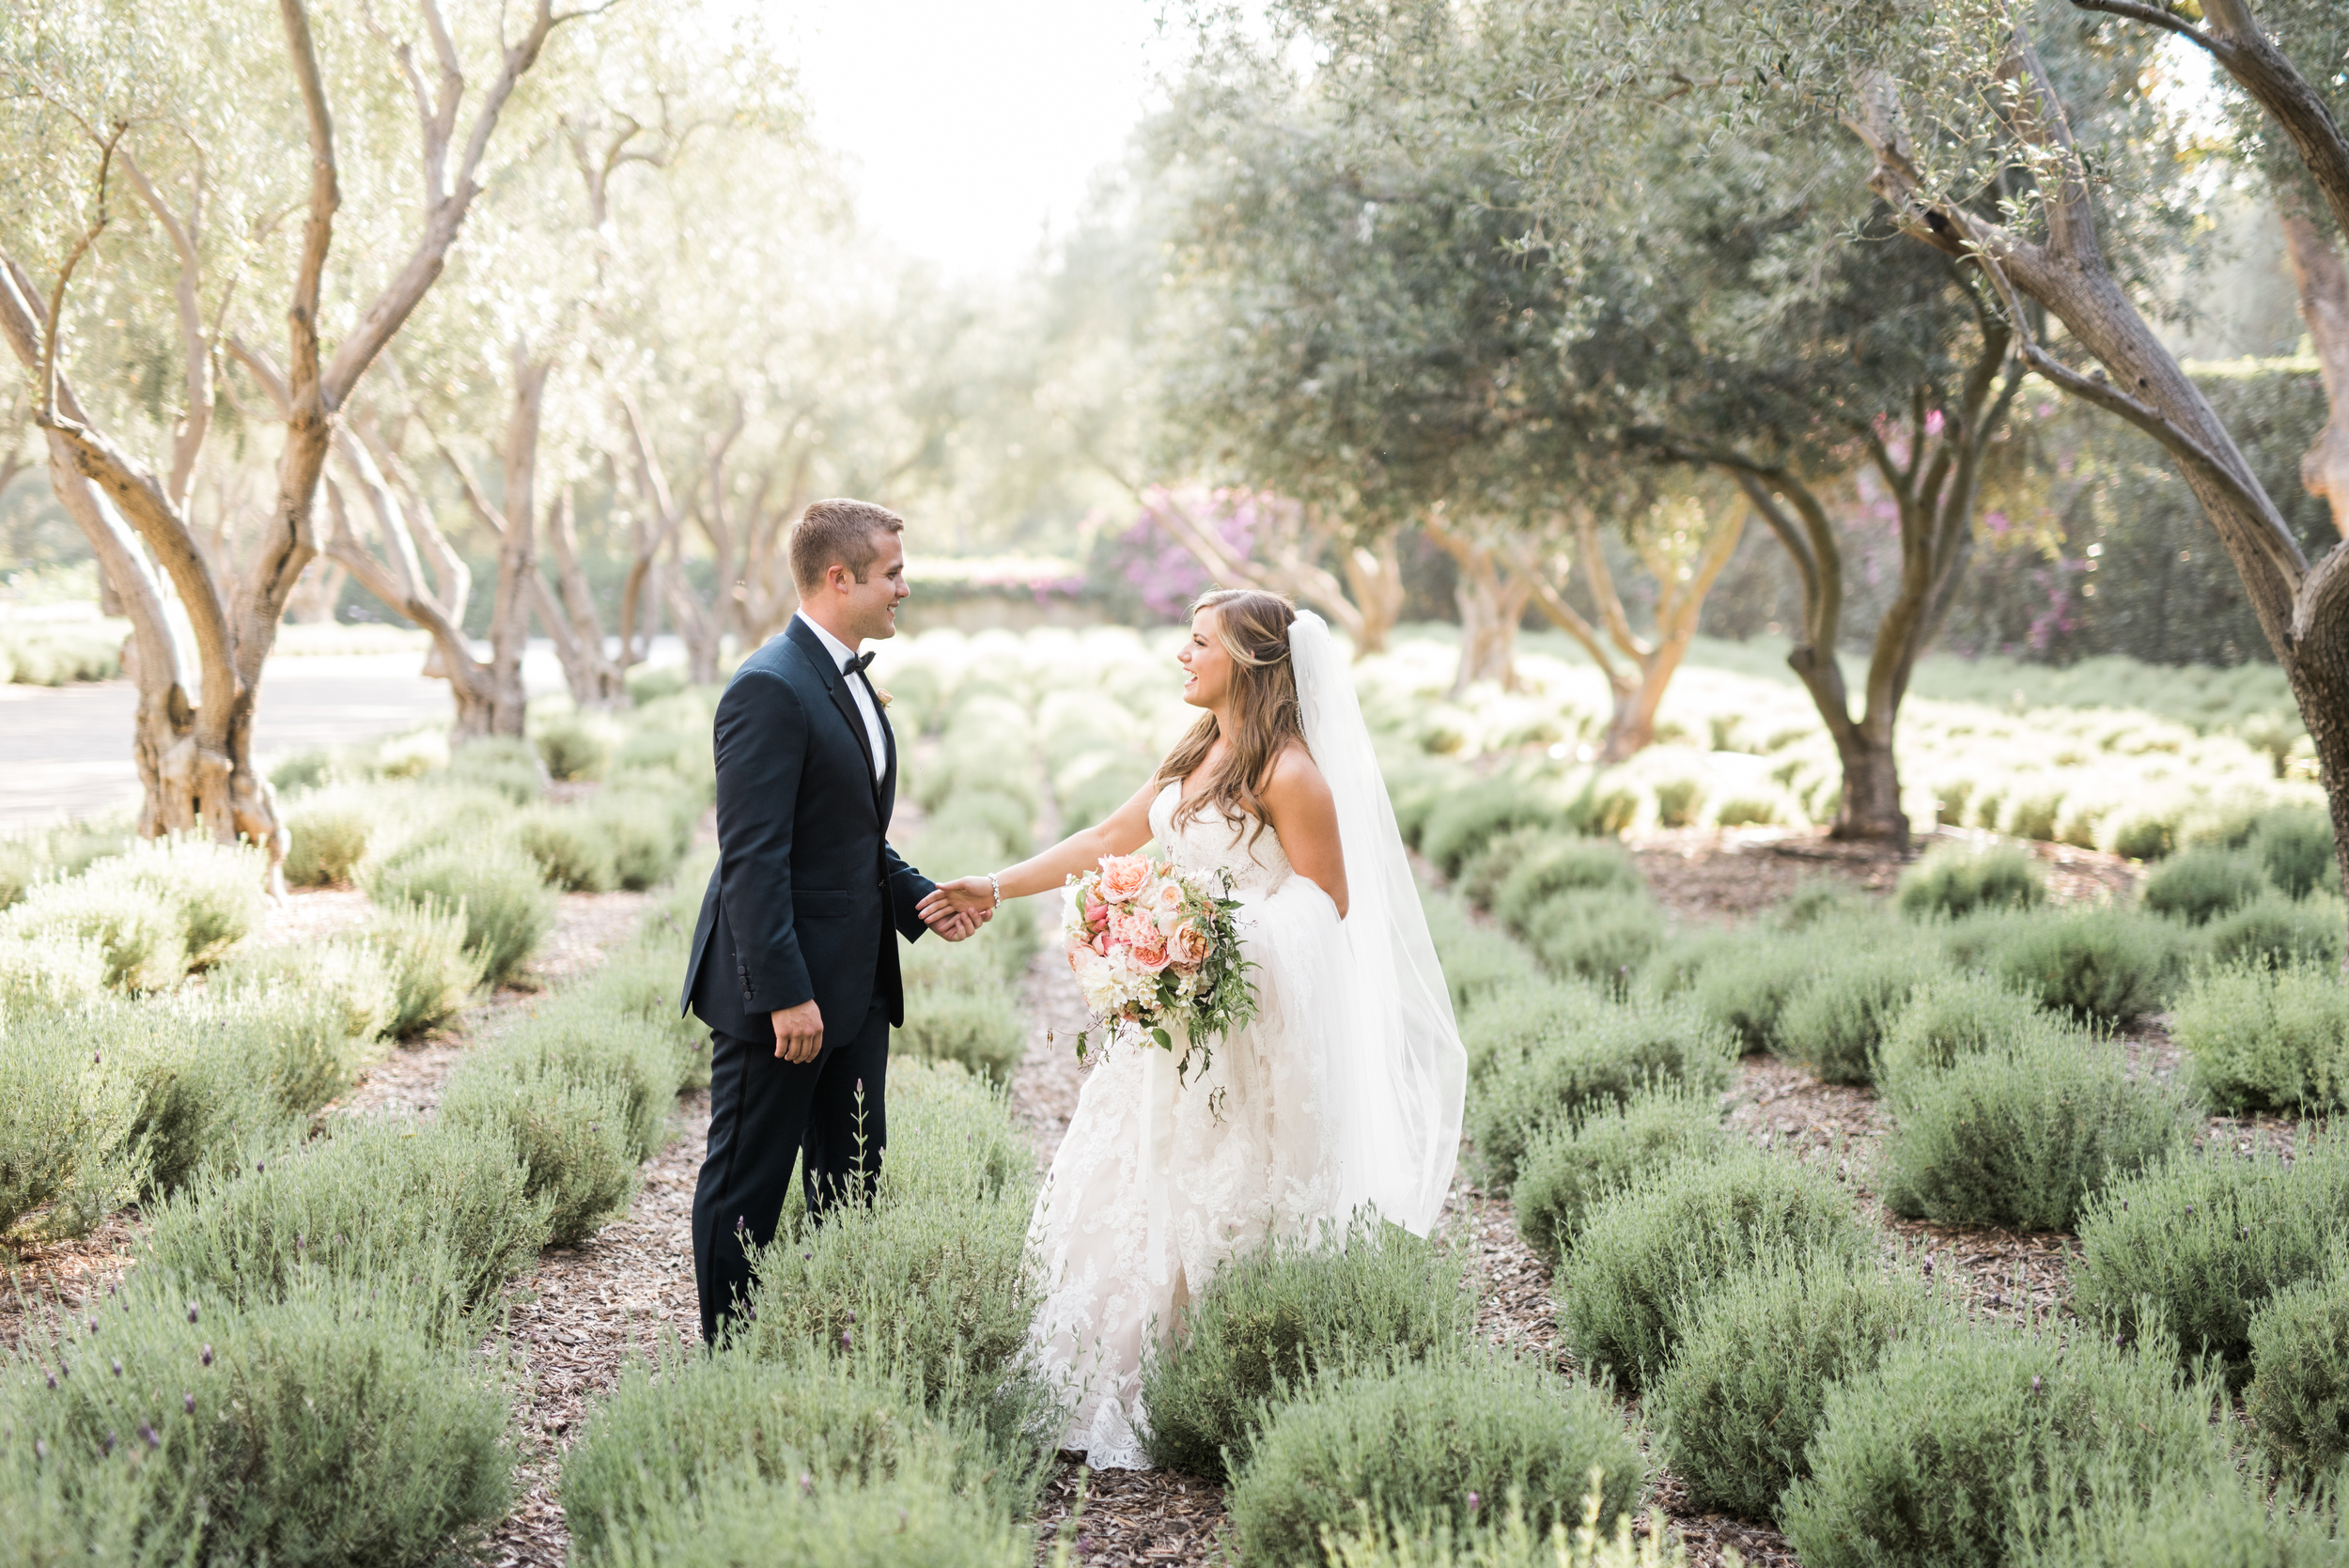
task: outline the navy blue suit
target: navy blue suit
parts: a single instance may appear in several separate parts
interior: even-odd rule
[[[814,629],[795,616],[787,630],[745,659],[722,695],[714,724],[719,854],[692,939],[681,1003],[713,1030],[711,1126],[693,1206],[694,1254],[705,1340],[712,1344],[751,1281],[743,1242],[770,1242],[798,1160],[810,1213],[817,1215],[857,1187],[869,1196],[887,1132],[883,1109],[888,1029],[904,1021],[895,933],[916,940],[925,929],[915,908],[933,887],[886,844],[897,776],[896,744],[883,715],[885,753],[878,779],[863,718],[845,677]],[[825,1030],[816,1059],[798,1064],[777,1058],[770,1013],[816,1001]]]

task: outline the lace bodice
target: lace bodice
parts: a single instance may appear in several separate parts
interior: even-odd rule
[[[1288,879],[1294,870],[1275,831],[1267,823],[1259,833],[1254,822],[1242,819],[1236,832],[1233,820],[1211,804],[1203,805],[1200,813],[1178,831],[1172,821],[1181,799],[1180,781],[1169,783],[1154,800],[1149,815],[1152,831],[1175,865],[1189,871],[1228,870],[1235,893],[1269,894]]]

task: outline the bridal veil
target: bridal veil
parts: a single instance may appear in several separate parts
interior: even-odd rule
[[[1306,744],[1333,795],[1346,870],[1349,911],[1343,923],[1356,983],[1346,1003],[1350,1028],[1335,1032],[1334,1048],[1344,1055],[1330,1065],[1331,1120],[1339,1147],[1344,1214],[1366,1205],[1418,1234],[1426,1234],[1438,1217],[1455,1172],[1464,1105],[1466,1060],[1450,998],[1349,670],[1321,616],[1300,609],[1289,631],[1291,655]]]

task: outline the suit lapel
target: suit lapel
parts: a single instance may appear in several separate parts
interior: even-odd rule
[[[869,736],[845,678],[832,661],[828,650],[817,637],[795,616],[786,634],[823,683],[834,707],[838,709],[864,764],[864,776],[873,783],[877,812],[880,803],[880,781],[877,776]]]

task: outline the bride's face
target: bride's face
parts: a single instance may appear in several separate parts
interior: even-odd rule
[[[1213,708],[1223,700],[1230,685],[1231,660],[1216,633],[1216,612],[1211,608],[1198,610],[1193,616],[1190,636],[1177,657],[1187,673],[1182,691],[1183,701],[1191,706]]]

